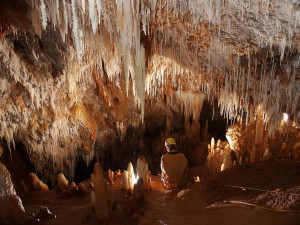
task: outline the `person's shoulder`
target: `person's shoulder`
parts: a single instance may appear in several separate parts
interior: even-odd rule
[[[182,158],[186,159],[187,160],[186,156],[184,155],[186,154],[180,153],[177,154]]]
[[[165,156],[166,157],[167,154],[163,154],[161,157],[162,160]]]

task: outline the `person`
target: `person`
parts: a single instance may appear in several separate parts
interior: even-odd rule
[[[181,187],[185,185],[188,179],[188,162],[184,154],[178,152],[175,140],[173,138],[169,138],[165,140],[165,145],[167,152],[167,154],[162,155],[161,160],[161,179],[165,187],[165,188],[170,189]]]

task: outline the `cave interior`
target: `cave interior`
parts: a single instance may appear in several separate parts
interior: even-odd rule
[[[241,198],[252,207],[260,207],[262,211],[247,215],[240,211],[248,225],[256,217],[261,217],[265,224],[299,224],[300,194],[300,0],[123,0],[0,0],[0,192],[0,224],[29,223],[58,224],[71,221],[71,216],[66,215],[48,199],[62,200],[70,209],[75,193],[66,192],[56,193],[60,178],[58,174],[63,174],[69,188],[85,185],[87,194],[81,208],[84,219],[75,217],[72,224],[93,224],[109,220],[101,216],[97,204],[101,199],[97,193],[93,211],[90,211],[91,191],[87,188],[92,174],[100,180],[100,187],[95,184],[95,192],[106,193],[102,200],[107,198],[106,181],[110,183],[113,193],[113,203],[108,203],[110,224],[197,224],[191,219],[184,222],[179,218],[160,217],[151,207],[160,209],[168,215],[183,211],[189,215],[183,207],[194,203],[199,210],[225,199]],[[189,187],[175,194],[187,195],[188,201],[181,205],[162,195],[175,196],[174,192],[166,194],[159,179],[161,156],[166,153],[165,140],[171,136],[175,139],[179,152],[184,153],[188,161],[189,173]],[[140,194],[129,194],[120,188],[123,171],[129,170],[128,164],[132,163],[135,175],[137,160],[144,155],[152,177],[153,186],[151,191],[142,194],[148,204],[138,202]],[[284,206],[266,201],[266,196],[250,194],[246,196],[230,190],[243,185],[269,193],[280,186],[286,197],[267,196],[277,202],[282,201]],[[37,213],[42,219],[36,217],[23,212],[34,212],[42,202],[57,214],[57,219],[48,221],[51,216],[44,218],[42,209]],[[231,220],[232,210],[247,210],[236,207],[233,200],[230,207],[218,206],[228,217],[224,218],[224,224],[239,224],[242,220]],[[160,198],[175,205],[176,210],[166,209],[156,203]],[[33,189],[31,181],[32,172],[41,186],[42,191]],[[286,215],[274,216],[272,210],[286,210]],[[203,217],[213,225],[218,220]],[[207,191],[207,199],[197,193]],[[205,204],[193,202],[193,198],[202,200]],[[235,154],[237,160],[233,160],[231,152]],[[185,190],[192,190],[189,197]],[[114,178],[109,177],[112,170]],[[290,192],[295,195],[287,197]]]

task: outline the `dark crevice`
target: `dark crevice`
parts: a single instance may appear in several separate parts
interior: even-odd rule
[[[87,166],[83,159],[84,158],[80,157],[76,165],[75,169],[74,178],[74,182],[77,184],[89,178],[90,176],[93,172],[94,165],[96,162],[94,158]]]
[[[23,143],[19,142],[16,143],[16,149],[11,149],[11,151],[8,150],[8,146],[4,141],[4,152],[1,158],[2,163],[4,164],[11,175],[12,181],[14,184],[15,188],[17,192],[22,192],[24,191],[21,185],[21,181],[22,181],[27,184],[28,174],[28,173],[32,172],[36,172],[35,168],[32,163],[31,163],[25,147]]]
[[[219,140],[225,141],[226,139],[226,133],[228,124],[227,123],[227,119],[221,115],[220,110],[217,106],[216,102],[213,107],[206,99],[203,104],[202,110],[200,116],[200,122],[202,130],[204,130],[206,122],[207,119],[208,123],[208,132],[210,135],[210,139],[212,136],[216,140],[221,139]]]

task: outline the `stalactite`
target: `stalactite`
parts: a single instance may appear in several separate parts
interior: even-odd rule
[[[75,45],[76,53],[78,59],[81,59],[83,55],[83,42],[82,44],[83,33],[80,26],[78,19],[77,11],[76,6],[76,0],[71,0],[72,16],[72,28]]]
[[[98,25],[98,15],[96,10],[97,8],[96,9],[96,4],[95,0],[88,0],[88,4],[89,14],[90,21],[92,28],[94,34],[96,34],[97,29]]]
[[[40,7],[41,11],[42,23],[43,28],[45,31],[47,24],[47,17],[46,6],[44,0],[40,0]]]

